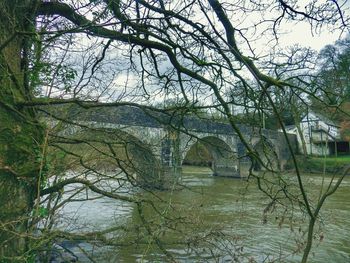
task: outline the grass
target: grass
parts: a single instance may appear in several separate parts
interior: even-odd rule
[[[323,157],[311,157],[311,161],[312,160],[315,162],[321,162],[326,164],[327,165],[332,165],[330,166],[339,165],[343,165],[350,164],[350,155],[348,156],[342,156],[334,157],[336,156],[327,157],[329,156]]]
[[[298,156],[298,164],[300,169],[305,172],[316,173],[324,173],[322,172],[331,173],[337,173],[337,174],[341,173],[346,165],[350,165],[350,156],[342,156],[334,157],[336,156],[316,157],[314,156],[306,158],[302,156]]]

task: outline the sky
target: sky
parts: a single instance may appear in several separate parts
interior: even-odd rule
[[[306,47],[310,47],[319,52],[326,44],[332,44],[341,37],[345,37],[345,34],[341,35],[339,31],[328,31],[325,27],[321,32],[315,33],[313,36],[309,23],[301,22],[296,23],[293,21],[291,22],[285,22],[281,23],[279,32],[284,32],[284,34],[279,37],[279,46],[282,47],[292,46],[296,44]],[[252,47],[256,49],[258,57],[263,57],[271,52],[271,46],[267,45],[271,39],[274,39],[272,34],[263,36],[259,35],[267,28],[271,28],[271,23],[266,24],[261,24],[261,30],[254,31],[254,29],[247,31],[252,40],[253,38],[257,42],[252,43]],[[137,85],[137,81],[140,76],[135,75],[125,70],[119,69],[112,82],[113,92],[125,96],[130,94],[125,93],[126,86],[132,87]],[[245,28],[256,24],[263,19],[269,19],[279,17],[268,9],[266,13],[262,12],[254,14],[245,15],[238,16],[234,14],[233,19],[236,25],[240,28]],[[244,55],[252,55],[244,44],[239,46]],[[120,58],[114,61],[118,62],[112,65],[114,69],[118,64],[121,68],[128,66],[120,62],[124,59]],[[165,94],[153,94],[153,97],[159,97],[161,100]],[[81,42],[89,42],[90,40],[84,36]],[[129,54],[127,54],[125,59],[129,62]],[[108,98],[111,93],[106,93]],[[132,94],[128,97],[132,97],[136,94]],[[195,21],[198,18],[192,17]],[[201,22],[199,17],[197,21]],[[118,56],[118,54],[114,54],[113,56]],[[300,0],[301,4],[304,0]],[[213,17],[215,18],[215,14],[213,13]]]
[[[274,38],[272,28],[274,25],[279,38],[278,47],[283,48],[297,44],[303,47],[310,47],[318,52],[326,45],[335,43],[338,39],[343,38],[350,33],[350,28],[342,27],[338,13],[333,17],[334,21],[329,21],[329,23],[323,23],[322,27],[314,21],[309,21],[298,14],[293,18],[286,14],[281,18],[281,10],[277,9],[277,5],[269,7],[264,11],[246,13],[241,16],[235,14],[231,15],[230,19],[238,29],[251,28],[251,30],[243,31],[247,34],[244,36],[251,40],[256,39],[255,47],[258,52],[261,50],[261,55],[268,53],[270,48],[275,46]],[[350,0],[338,0],[337,2],[342,8],[342,12],[345,19],[350,11]],[[306,7],[313,1],[305,0],[298,0],[295,8],[301,12],[306,12]],[[336,1],[322,0],[317,0],[317,5],[328,4],[333,8]],[[320,19],[323,14],[315,13],[316,18]],[[343,31],[335,29],[341,27]],[[310,22],[313,24],[311,28]],[[259,35],[263,33],[263,37]],[[278,23],[274,24],[277,20]]]
[[[320,33],[316,34],[312,34],[309,24],[304,23],[300,23],[292,26],[293,27],[289,30],[289,33],[285,35],[281,38],[280,43],[282,46],[286,46],[296,44],[306,47],[310,47],[316,50],[316,51],[320,51],[323,47],[329,44],[333,44],[339,39],[346,36],[339,31],[333,31],[331,32],[325,29]]]

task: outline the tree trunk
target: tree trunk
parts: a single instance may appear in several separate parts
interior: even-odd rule
[[[305,156],[307,156],[307,151],[305,139],[301,129],[300,122],[295,122],[296,128],[297,128],[297,132],[299,135],[301,140],[302,148],[302,154]]]
[[[301,263],[306,263],[312,247],[313,240],[314,228],[316,219],[314,218],[310,218],[309,224],[308,227],[308,233],[306,246],[304,250],[302,259]]]
[[[298,135],[299,134],[302,146],[302,154],[305,156],[307,156],[307,151],[305,139],[303,135],[300,123],[301,123],[300,116],[301,113],[296,109],[294,105],[292,105],[293,116],[295,124],[297,131]]]
[[[0,262],[24,262],[28,245],[27,224],[33,205],[39,173],[41,145],[43,134],[43,129],[36,120],[34,109],[20,107],[17,103],[31,100],[31,94],[27,78],[27,61],[24,46],[29,46],[29,42],[21,32],[27,31],[32,20],[30,12],[32,0],[3,0],[0,4],[0,15],[2,20],[0,26],[0,151]]]

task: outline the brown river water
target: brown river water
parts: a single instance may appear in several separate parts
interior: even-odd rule
[[[91,231],[116,226],[114,237],[119,246],[115,247],[100,247],[82,242],[65,244],[70,250],[78,255],[80,262],[149,262],[166,262],[171,261],[156,244],[157,240],[161,241],[163,248],[170,253],[176,262],[300,262],[302,251],[302,243],[306,237],[307,218],[300,208],[297,202],[287,202],[287,207],[271,205],[271,200],[265,194],[258,190],[256,180],[243,180],[210,176],[212,171],[203,167],[184,167],[180,187],[173,191],[143,192],[127,193],[153,202],[156,210],[147,204],[143,205],[141,211],[150,229],[143,227],[140,211],[135,204],[103,198],[81,203],[75,202],[68,204],[61,212],[62,223],[59,227],[69,231]],[[350,262],[350,177],[346,177],[337,192],[326,201],[321,214],[320,221],[316,228],[314,243],[309,262]],[[324,178],[320,175],[306,175],[305,179],[308,195],[317,199],[322,183],[330,180],[329,175]],[[90,256],[83,254],[84,249]],[[295,177],[291,176],[292,184]],[[68,224],[66,218],[71,218]]]

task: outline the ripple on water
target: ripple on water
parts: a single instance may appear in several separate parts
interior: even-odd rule
[[[193,233],[191,228],[185,229],[186,239],[195,234],[205,234],[216,227],[228,235],[234,235],[242,245],[244,254],[253,258],[258,262],[264,262],[266,258],[280,262],[300,262],[300,253],[294,256],[293,252],[297,247],[297,241],[301,240],[302,234],[298,229],[299,223],[288,222],[280,227],[274,214],[269,214],[264,218],[263,211],[270,200],[258,190],[255,184],[236,179],[213,177],[210,170],[201,168],[191,168],[184,171],[181,183],[187,187],[178,191],[157,193],[164,200],[168,200],[173,205],[178,205],[184,208],[178,211],[184,211],[188,214],[198,212],[198,216],[203,222],[203,226],[193,223],[197,232]],[[349,189],[350,183],[350,178],[345,178],[342,186],[336,194],[327,200],[322,215],[324,219],[322,230],[324,237],[321,243],[316,240],[310,260],[317,263],[328,262],[349,263],[350,245],[350,193]],[[76,218],[76,223],[78,227],[82,221],[88,226],[99,228],[118,225],[132,225],[139,222],[133,205],[119,201],[103,198],[89,201],[82,205],[78,203],[72,203],[66,206],[63,211],[64,216],[70,214]],[[154,246],[137,245],[126,248],[120,248],[113,252],[117,261],[105,261],[108,262],[165,262],[164,258]],[[185,246],[175,245],[166,247],[174,254],[179,262],[198,262],[195,254],[191,254]],[[317,196],[323,177],[312,175],[310,192]],[[208,262],[230,262],[229,252],[222,252],[217,261],[208,258]],[[184,236],[176,236],[174,231],[170,240],[185,241]],[[142,197],[154,199],[150,193],[142,193]],[[293,224],[294,232],[290,231],[289,223]],[[203,248],[198,246],[198,252]],[[217,243],[218,247],[223,243]],[[203,252],[202,256],[208,255]],[[211,242],[216,242],[214,238]],[[276,260],[281,257],[280,261]]]

